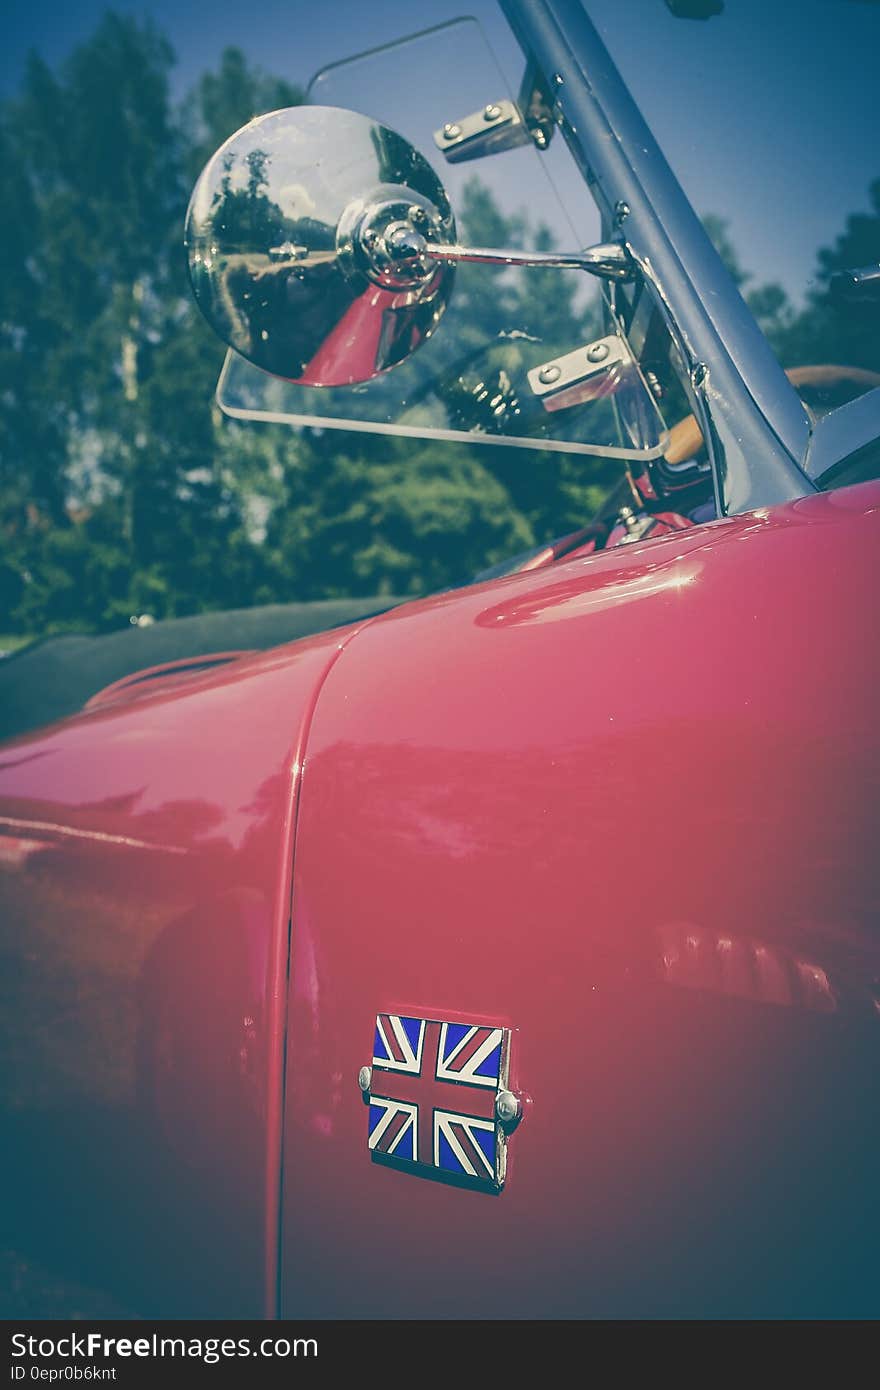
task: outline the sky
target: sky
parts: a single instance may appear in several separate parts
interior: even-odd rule
[[[701,215],[712,211],[728,219],[733,242],[756,279],[779,280],[798,299],[813,280],[816,250],[835,241],[849,213],[868,208],[868,184],[880,176],[880,108],[877,66],[880,55],[880,4],[875,0],[725,0],[723,15],[705,22],[675,20],[661,0],[618,0],[586,6],[687,194]]]
[[[880,48],[880,4],[859,0],[726,0],[723,16],[704,22],[675,20],[662,0],[604,0],[586,5],[699,213],[725,216],[744,263],[758,280],[777,279],[798,299],[810,284],[817,249],[841,232],[847,214],[867,205],[867,183],[880,175],[880,122],[875,69]],[[522,60],[497,8],[486,0],[442,0],[428,11],[394,0],[262,0],[258,7],[233,0],[193,3],[189,0],[116,0],[115,9],[153,19],[170,39],[178,58],[174,81],[178,96],[232,43],[266,70],[303,84],[321,66],[463,13],[478,15],[515,89]],[[54,66],[93,31],[106,5],[102,0],[47,0],[42,5],[15,4],[6,17],[0,67],[0,94],[15,92],[30,47]],[[454,90],[455,73],[436,74]]]
[[[15,90],[29,49],[34,47],[52,66],[62,60],[76,43],[88,37],[107,8],[153,19],[172,42],[178,61],[176,76],[177,91],[182,92],[208,67],[213,66],[225,46],[240,46],[252,61],[278,75],[303,83],[321,66],[447,19],[495,8],[472,0],[444,6],[441,0],[440,11],[414,9],[398,0],[321,0],[263,0],[256,6],[237,0],[214,0],[211,4],[188,0],[114,0],[110,5],[104,0],[49,0],[43,4],[14,4],[5,21],[0,69],[0,83],[4,92]]]

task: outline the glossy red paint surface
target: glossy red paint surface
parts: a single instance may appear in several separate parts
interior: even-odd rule
[[[413,324],[408,293],[396,293],[374,286],[368,294],[355,301],[328,335],[297,380],[302,383],[319,386],[347,379],[353,382],[368,381],[375,375],[381,362],[391,366],[419,346],[421,336]]]
[[[866,622],[877,580],[880,487],[872,483],[416,603],[381,618],[102,707],[0,749],[0,1027],[6,1155],[19,1204],[7,1238],[39,1267],[69,1269],[78,1285],[108,1291],[90,1310],[245,1313],[274,1308],[285,1028],[288,1037],[284,1151],[282,1311],[335,1316],[777,1311],[875,1313],[876,1181],[878,659]],[[441,1185],[370,1163],[357,1070],[369,1060],[378,1010],[512,1027],[511,1084],[525,1094],[525,1118],[510,1140],[508,1184],[498,1197]],[[292,891],[293,925],[288,999],[288,924]]]
[[[518,574],[546,567],[564,556],[568,557],[574,553],[593,553],[603,533],[602,527],[592,525],[576,531],[558,539],[531,556],[516,570]]]
[[[96,692],[84,705],[85,709],[91,710],[142,695],[152,695],[201,676],[207,671],[223,666],[255,654],[253,650],[236,650],[209,654],[198,658],[180,659],[144,668],[131,673]]]
[[[18,1195],[4,1238],[40,1291],[37,1305],[46,1316],[45,1268],[87,1293],[60,1296],[92,1311],[260,1314],[275,1279],[282,1058],[293,830],[304,739],[316,691],[350,633],[339,631],[219,668],[171,689],[116,691],[116,701],[0,749],[0,906],[2,1102],[6,1185]]]
[[[283,1313],[398,1316],[878,1311],[871,1252],[876,1235],[878,898],[878,652],[866,629],[880,555],[880,487],[872,483],[415,604],[371,623],[335,664],[324,686],[309,737],[296,849],[284,1163]],[[357,1069],[370,1060],[377,1011],[510,1024],[512,1084],[532,1097],[510,1147],[508,1184],[499,1196],[460,1190],[371,1163]]]

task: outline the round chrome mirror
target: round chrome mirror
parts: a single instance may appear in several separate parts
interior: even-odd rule
[[[402,137],[362,115],[337,108],[303,106],[257,118],[229,139],[208,163],[195,186],[187,216],[186,239],[192,288],[202,311],[222,340],[258,367],[286,379],[320,387],[365,382],[406,359],[434,331],[449,298],[455,269],[430,257],[430,245],[455,243],[454,219],[442,185],[428,162]]]

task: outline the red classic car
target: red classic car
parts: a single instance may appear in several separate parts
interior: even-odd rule
[[[195,297],[231,348],[218,396],[231,415],[619,458],[619,483],[584,527],[473,583],[265,652],[224,652],[132,674],[94,695],[80,712],[0,748],[0,888],[5,1004],[2,1024],[8,1244],[79,1312],[184,1316],[446,1317],[876,1315],[878,1108],[878,646],[871,634],[880,542],[879,258],[849,264],[845,239],[806,290],[803,240],[831,241],[846,220],[847,178],[867,187],[874,143],[856,126],[863,94],[851,65],[870,60],[875,7],[804,4],[777,16],[743,2],[581,6],[572,0],[505,0],[508,23],[456,21],[318,74],[307,105],[254,120],[215,155],[194,191],[186,235]],[[700,216],[717,181],[715,149],[726,145],[762,275],[782,264],[790,310],[784,322],[741,291]],[[555,235],[525,230],[515,247],[474,246],[455,212],[476,178],[508,209],[531,201]],[[823,102],[786,73],[828,64]],[[593,216],[598,235],[569,253],[564,228]],[[526,63],[519,94],[507,85],[512,30]],[[767,114],[781,89],[792,107],[777,127]],[[789,163],[793,140],[816,158]]]

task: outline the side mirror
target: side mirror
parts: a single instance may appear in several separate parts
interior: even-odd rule
[[[275,112],[252,121],[224,144],[207,165],[195,186],[187,216],[186,236],[191,284],[198,305],[221,339],[256,366],[279,377],[314,386],[349,385],[367,381],[407,358],[436,329],[451,292],[455,268],[425,255],[432,243],[455,243],[455,224],[444,189],[429,163],[400,136],[364,116],[338,108],[305,106]]]
[[[308,386],[342,386],[365,382],[405,360],[433,333],[449,300],[456,262],[580,269],[607,279],[627,279],[634,269],[622,244],[609,243],[570,253],[525,252],[458,246],[453,215],[445,191],[431,165],[400,135],[362,115],[335,107],[303,106],[258,117],[227,141],[209,162],[195,186],[187,217],[186,234],[191,282],[198,305],[221,338],[240,355],[268,373]]]

